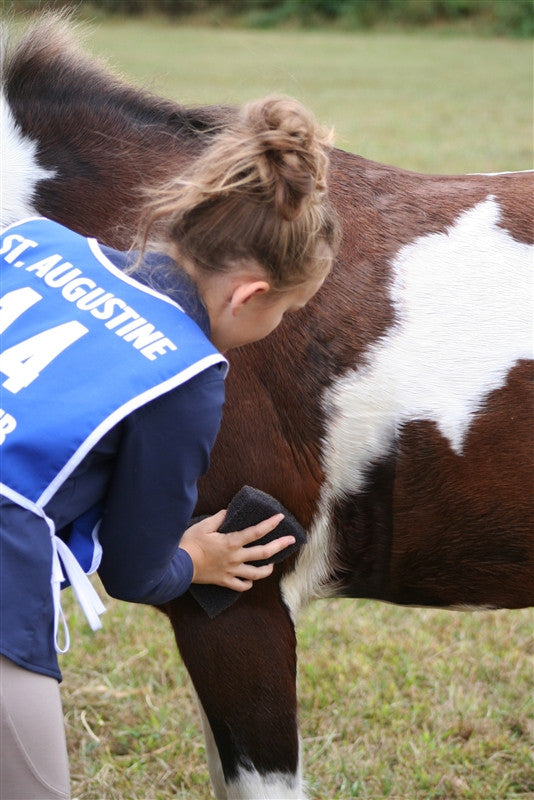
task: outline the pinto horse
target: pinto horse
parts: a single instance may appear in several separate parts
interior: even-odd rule
[[[344,227],[344,243],[332,274],[311,304],[264,341],[232,353],[224,420],[209,472],[200,485],[198,513],[216,513],[246,483],[265,490],[291,510],[308,532],[305,547],[221,614],[211,620],[189,594],[164,606],[200,701],[215,794],[219,798],[304,798],[300,772],[294,619],[299,609],[316,597],[374,598],[399,604],[453,608],[518,608],[534,604],[532,333],[533,180],[530,174],[435,176],[410,173],[337,150],[332,155],[330,193]],[[80,50],[60,24],[45,19],[27,32],[4,61],[2,122],[4,222],[41,213],[118,249],[130,245],[142,187],[148,186],[188,164],[235,112],[223,107],[188,109],[129,87]]]

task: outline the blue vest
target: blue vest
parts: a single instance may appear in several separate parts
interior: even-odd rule
[[[1,493],[45,519],[50,529],[54,550],[53,581],[55,594],[63,577],[62,565],[82,605],[104,606],[82,595],[94,591],[71,552],[55,534],[53,522],[45,515],[44,507],[94,445],[125,416],[151,400],[189,380],[212,365],[226,361],[191,318],[176,303],[118,270],[104,255],[95,240],[85,238],[45,218],[34,218],[9,226],[0,236],[0,433]],[[71,545],[89,573],[98,567],[98,548],[92,511],[74,530]],[[84,607],[92,627],[100,627],[99,617]]]

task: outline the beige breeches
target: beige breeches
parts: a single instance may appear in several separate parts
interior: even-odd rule
[[[23,669],[0,655],[0,800],[66,800],[70,798],[68,765],[62,708],[58,682],[53,678]]]

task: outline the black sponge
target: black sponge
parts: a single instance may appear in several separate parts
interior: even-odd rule
[[[293,535],[296,542],[269,559],[250,563],[259,566],[269,563],[278,563],[297,551],[306,541],[305,531],[292,514],[275,499],[262,491],[245,485],[229,503],[225,520],[219,531],[223,533],[238,531],[257,524],[278,513],[284,513],[284,518],[275,529],[247,547],[262,545],[286,535]],[[214,617],[234,603],[243,593],[225,587],[203,584],[191,584],[189,591],[210,617]],[[202,517],[191,519],[191,525],[199,521]]]

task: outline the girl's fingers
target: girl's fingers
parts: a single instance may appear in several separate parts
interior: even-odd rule
[[[218,531],[219,527],[223,524],[226,517],[226,509],[223,509],[211,516],[206,518],[203,522],[208,523],[210,528],[215,532]]]
[[[233,534],[241,546],[251,543],[261,538],[276,528],[284,518],[284,514],[277,514],[255,525]]]
[[[295,538],[292,536],[286,536],[275,540],[265,545],[260,545],[253,547],[247,547],[243,552],[243,560],[248,561],[259,561],[268,559],[295,543]]]
[[[247,564],[243,564],[239,569],[235,571],[235,575],[241,579],[253,581],[268,577],[273,572],[273,565],[270,564],[257,567]]]
[[[244,592],[252,588],[253,584],[252,580],[241,579],[236,577],[228,580],[228,581],[225,585],[229,588],[239,592]]]
[[[277,514],[257,524],[246,529],[225,534],[216,532],[226,516],[226,510],[221,511],[190,527],[183,535],[180,546],[190,554],[194,564],[194,582],[199,583],[207,583],[224,586],[240,592],[246,591],[252,587],[253,582],[269,576],[273,570],[273,564],[265,564],[259,567],[247,562],[268,561],[279,552],[294,544],[296,538],[290,535],[277,538],[265,545],[253,544],[276,528],[284,518],[284,514]]]
[[[219,528],[223,524],[226,517],[226,509],[224,509],[211,516],[209,516],[195,523],[186,530],[194,529],[195,531],[199,531],[203,533],[213,533],[218,532]]]

